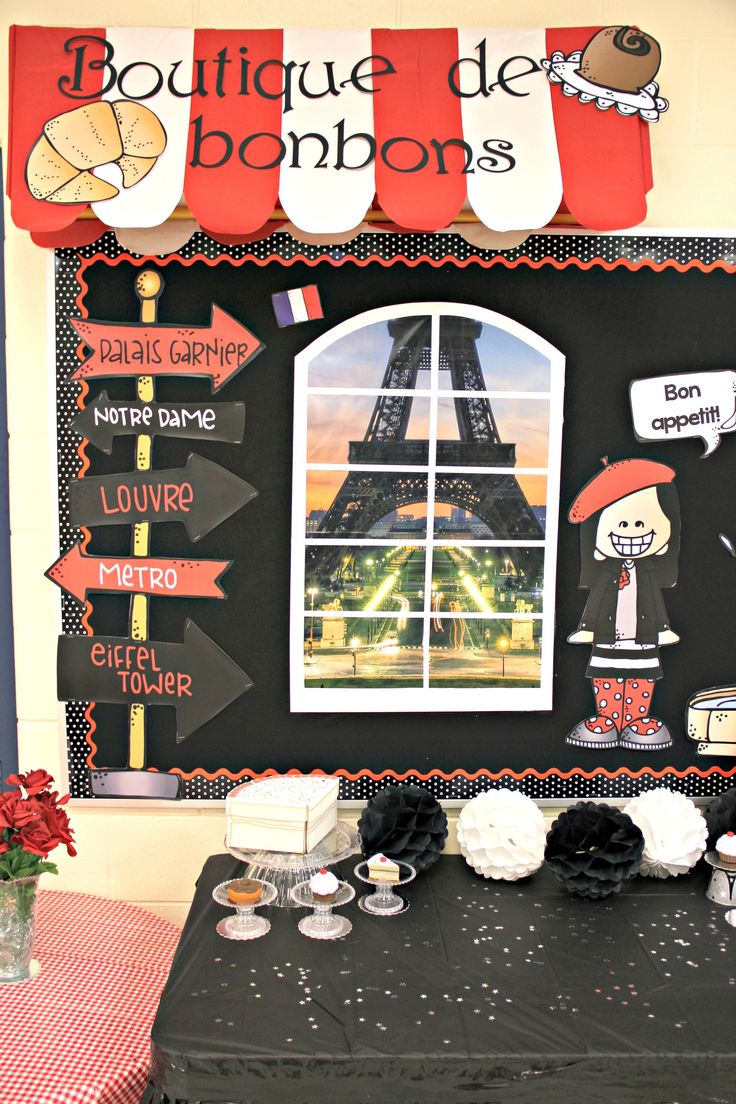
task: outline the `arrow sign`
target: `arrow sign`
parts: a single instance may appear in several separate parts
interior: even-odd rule
[[[153,596],[226,598],[218,580],[233,563],[227,560],[193,560],[189,559],[87,556],[82,553],[80,544],[76,544],[45,572],[47,577],[78,600],[84,602],[88,591],[105,591],[148,594]]]
[[[217,305],[213,305],[210,326],[194,326],[129,324],[83,319],[69,319],[71,324],[90,351],[88,356],[72,375],[73,380],[101,377],[160,376],[205,376],[210,378],[213,391],[218,390],[245,366],[264,347],[263,343],[244,326]]]
[[[78,526],[132,524],[142,521],[182,521],[192,542],[198,540],[250,501],[258,492],[249,484],[223,467],[191,453],[184,468],[120,473],[103,476],[85,477],[71,481],[69,488],[71,525]]]
[[[156,402],[113,401],[104,390],[69,423],[69,428],[88,440],[103,452],[111,453],[115,436],[145,434],[221,441],[238,444],[244,439],[245,406],[243,402],[205,404]]]
[[[182,644],[154,641],[139,642],[129,638],[98,636],[61,636],[58,643],[57,662],[58,700],[76,700],[121,703],[139,703],[175,706],[177,713],[177,742],[184,740],[252,686],[249,676],[191,620],[186,620]]]

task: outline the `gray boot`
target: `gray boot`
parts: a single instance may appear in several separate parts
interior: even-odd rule
[[[576,725],[565,738],[567,744],[601,750],[617,748],[618,744],[618,734],[614,725],[604,727],[600,724],[593,724],[593,728],[588,727],[588,722],[584,720]],[[590,718],[591,722],[599,721],[598,718]]]
[[[672,746],[671,734],[665,723],[662,724],[652,733],[639,733],[630,725],[623,729],[620,739],[620,746],[627,749],[644,751],[663,750]],[[640,720],[637,724],[643,724]]]

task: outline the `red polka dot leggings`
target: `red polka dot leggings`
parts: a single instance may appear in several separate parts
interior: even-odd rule
[[[595,697],[596,715],[585,722],[591,731],[604,732],[614,730],[619,733],[625,728],[629,727],[639,734],[651,734],[661,728],[662,722],[650,715],[650,710],[655,680],[641,677],[632,679],[612,678],[592,678],[592,683]]]

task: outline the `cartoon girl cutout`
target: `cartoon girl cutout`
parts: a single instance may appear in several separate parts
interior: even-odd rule
[[[566,737],[568,744],[598,749],[621,747],[633,750],[662,750],[673,745],[668,726],[650,713],[655,681],[662,677],[659,649],[680,639],[670,626],[661,591],[675,586],[680,539],[680,517],[674,470],[660,463],[642,459],[628,459],[609,464],[605,457],[603,469],[581,490],[571,507],[567,519],[581,526],[581,586],[590,592],[578,629],[567,638],[570,643],[591,643],[593,648],[585,675],[592,680],[596,714],[578,723]]]

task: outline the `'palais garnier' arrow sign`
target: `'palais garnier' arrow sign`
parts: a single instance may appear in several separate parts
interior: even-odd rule
[[[264,346],[248,329],[217,306],[213,304],[211,324],[207,327],[168,325],[123,324],[85,319],[70,319],[71,325],[91,352],[71,376],[72,380],[122,376],[205,376],[210,378],[213,391],[217,391],[247,364]]]

